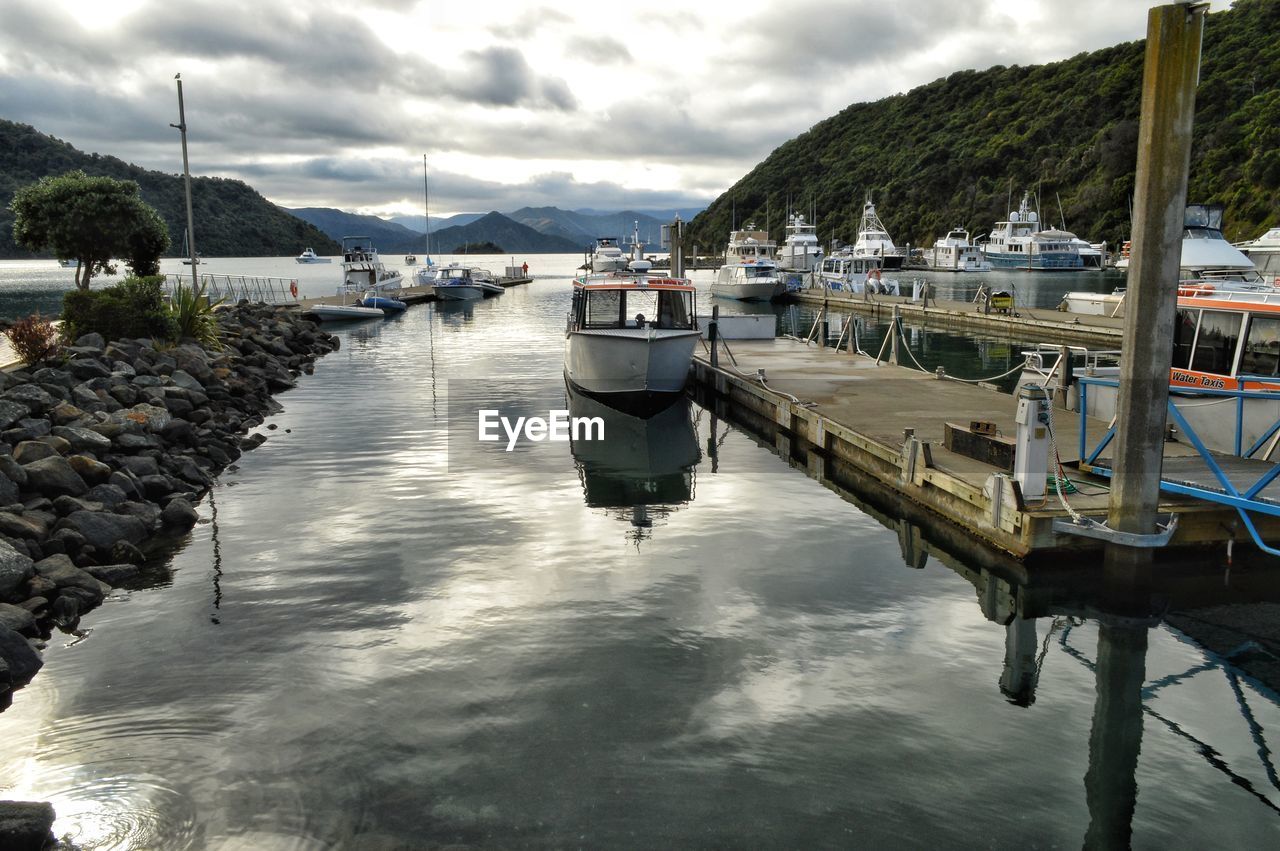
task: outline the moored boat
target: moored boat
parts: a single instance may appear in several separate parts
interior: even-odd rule
[[[572,304],[567,326],[564,365],[565,378],[571,388],[594,397],[617,409],[645,416],[666,407],[683,393],[692,361],[693,350],[699,337],[695,311],[695,287],[686,279],[652,277],[647,274],[587,273],[575,280]]]
[[[401,289],[403,285],[403,276],[399,271],[385,267],[370,237],[366,236],[349,236],[342,239],[343,253],[342,257],[343,279],[339,292],[349,292],[360,293],[370,289],[384,291]]]
[[[384,317],[384,313],[381,309],[374,307],[367,307],[356,304],[341,304],[337,305],[325,304],[314,304],[303,313],[317,317],[321,321],[363,320]]]
[[[905,260],[905,254],[896,247],[878,216],[874,205],[869,197],[864,204],[863,214],[858,228],[857,237],[852,249],[852,254],[856,257],[879,259],[881,269],[890,270],[900,270]]]
[[[404,257],[404,264],[408,266],[413,266],[417,264],[417,259],[415,254],[409,254]]]
[[[929,269],[940,271],[965,272],[981,272],[988,271],[993,267],[982,255],[981,248],[972,242],[968,231],[960,226],[952,229],[945,237],[937,239],[932,247],[924,253],[925,263]]]
[[[897,280],[883,277],[879,257],[855,256],[848,248],[833,252],[823,258],[812,284],[813,288],[860,294],[865,293],[898,295],[900,289]]]
[[[1270,229],[1262,235],[1254,240],[1238,245],[1240,249],[1255,266],[1261,277],[1271,281],[1273,285],[1280,286],[1280,226]]]
[[[1066,271],[1083,269],[1083,263],[1076,245],[1077,235],[1063,230],[1040,230],[1039,214],[1030,205],[1030,193],[1026,192],[1023,197],[1018,210],[1010,212],[1008,219],[997,223],[982,248],[985,259],[995,268],[1047,271]]]
[[[435,270],[429,284],[438,299],[456,301],[481,299],[487,295],[495,295],[504,292],[502,286],[494,281],[491,274],[482,269],[452,263]]]
[[[789,216],[783,245],[778,248],[776,262],[781,270],[806,272],[816,269],[821,260],[822,252],[816,233],[816,226],[806,221],[803,215],[794,213]]]
[[[376,291],[368,291],[356,304],[361,307],[380,309],[385,314],[399,313],[407,309],[407,304],[402,301],[377,294]]]
[[[601,273],[626,270],[629,261],[619,246],[617,239],[610,237],[598,237],[588,259],[588,271]]]
[[[746,301],[770,301],[786,294],[786,285],[778,273],[778,268],[775,261],[776,243],[769,239],[767,231],[757,229],[754,223],[748,223],[743,229],[732,231],[726,250],[726,262],[718,271],[710,292],[715,296]]]
[[[311,247],[308,247],[295,258],[296,263],[308,264],[331,263],[331,258],[318,256]]]

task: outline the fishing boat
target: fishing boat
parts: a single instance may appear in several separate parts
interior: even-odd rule
[[[695,311],[695,287],[686,279],[653,277],[648,274],[616,273],[586,273],[575,280],[570,314],[567,321],[564,366],[565,379],[571,389],[590,395],[621,411],[646,416],[665,408],[682,394],[688,378],[694,348],[699,337]]]
[[[1007,220],[998,222],[983,247],[984,258],[996,269],[1014,269],[1044,271],[1068,271],[1083,269],[1083,262],[1075,243],[1076,235],[1064,230],[1041,230],[1038,212],[1031,208],[1030,193],[1026,191],[1017,211],[1011,211]]]
[[[972,242],[968,231],[960,226],[952,229],[945,237],[937,239],[932,248],[926,251],[924,255],[927,268],[938,271],[965,272],[983,272],[991,270],[991,264],[983,258],[981,248]]]
[[[769,239],[767,231],[758,229],[754,223],[748,223],[743,229],[731,231],[726,251],[726,262],[719,270],[711,288],[712,296],[747,301],[769,301],[782,297],[786,292],[786,285],[780,276],[775,259],[776,243]]]
[[[842,292],[899,295],[901,286],[896,279],[883,277],[879,257],[858,256],[845,247],[828,255],[822,259],[811,288]]]
[[[778,267],[785,271],[807,272],[816,269],[821,261],[822,251],[817,238],[815,225],[807,222],[803,215],[793,213],[788,218],[785,237],[782,245],[778,250],[776,260]]]
[[[501,294],[504,290],[486,270],[453,263],[436,269],[430,283],[438,300],[477,300],[489,295]]]
[[[331,263],[331,258],[318,256],[311,247],[308,247],[295,258],[296,263],[308,264]]]
[[[1273,285],[1280,286],[1280,227],[1272,228],[1256,239],[1238,246],[1250,261],[1254,263],[1257,271],[1262,278],[1272,281]]]
[[[342,239],[342,257],[343,281],[339,292],[361,293],[372,288],[381,292],[399,290],[403,285],[403,276],[398,270],[387,269],[381,260],[371,238],[367,236],[349,236]]]
[[[400,313],[407,309],[408,304],[399,300],[380,295],[375,291],[367,291],[356,304],[361,307],[380,309],[384,314]]]
[[[626,270],[629,262],[618,243],[617,239],[609,237],[598,237],[592,249],[588,261],[588,271],[600,273]]]
[[[852,252],[855,257],[879,259],[882,270],[900,270],[905,260],[905,254],[895,246],[885,227],[878,217],[874,204],[869,197],[864,203],[864,207]]]

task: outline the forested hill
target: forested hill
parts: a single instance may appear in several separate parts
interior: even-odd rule
[[[1047,65],[959,72],[895,97],[852,105],[780,147],[692,221],[689,234],[698,245],[724,248],[735,206],[738,226],[753,218],[762,225],[771,210],[771,235],[781,239],[787,198],[801,211],[816,207],[819,238],[825,246],[833,236],[852,243],[867,193],[897,244],[929,245],[950,228],[962,224],[974,235],[984,234],[1018,202],[1024,189],[1039,190],[1042,220],[1065,226],[1086,239],[1116,242],[1129,237],[1145,42],[1132,42]],[[1249,239],[1280,223],[1280,37],[1280,0],[1238,0],[1232,9],[1206,18],[1188,201],[1225,203],[1226,235],[1231,240]]]
[[[58,175],[78,168],[90,175],[132,180],[139,184],[142,198],[157,209],[167,225],[172,242],[170,256],[181,253],[186,220],[185,196],[182,176],[146,170],[113,157],[81,152],[68,144],[27,126],[0,119],[0,259],[36,256],[14,243],[12,232],[13,218],[8,206],[16,190],[47,175]],[[197,250],[205,256],[290,256],[310,245],[320,255],[339,253],[340,247],[320,230],[279,208],[241,181],[193,176],[192,190]]]

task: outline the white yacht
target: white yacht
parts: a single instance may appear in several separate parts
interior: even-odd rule
[[[311,247],[307,247],[302,253],[295,258],[296,263],[308,264],[331,263],[331,258],[318,256]]]
[[[924,252],[926,265],[933,270],[959,272],[983,272],[991,270],[992,266],[982,255],[981,248],[972,242],[968,231],[960,226],[951,230],[945,237],[937,239],[932,248]]]
[[[1030,193],[1026,192],[1017,211],[1011,211],[1007,220],[997,223],[983,249],[984,256],[994,268],[1030,270],[1080,270],[1084,266],[1076,243],[1076,234],[1061,230],[1042,230],[1038,214],[1030,205]]]
[[[869,197],[865,203],[852,253],[858,257],[879,259],[881,269],[892,270],[901,269],[906,256],[896,247],[879,218]]]
[[[769,239],[767,231],[757,229],[754,223],[748,223],[744,229],[732,231],[726,251],[726,262],[720,269],[710,291],[715,296],[746,301],[769,301],[786,294],[786,285],[778,273],[778,267],[775,261],[776,243]]]
[[[1262,283],[1263,279],[1254,261],[1237,247],[1229,243],[1222,234],[1223,204],[1189,204],[1184,213],[1184,228],[1181,246],[1179,279],[1183,281],[1198,280],[1232,282],[1250,284]],[[1130,245],[1126,244],[1122,258],[1117,264],[1117,269],[1128,269]]]
[[[802,214],[790,214],[786,229],[787,233],[782,246],[778,249],[777,264],[781,270],[806,272],[816,269],[820,262],[822,253],[816,233],[816,225],[807,222]]]
[[[1264,278],[1272,281],[1273,285],[1280,286],[1280,226],[1270,229],[1257,239],[1242,244],[1238,246],[1242,251],[1255,266],[1259,274]]]
[[[399,271],[385,267],[373,245],[372,239],[367,236],[349,236],[342,239],[342,254],[343,282],[338,291],[345,292],[363,293],[368,290],[377,290],[381,292],[401,289],[403,285],[403,276]]]
[[[689,280],[614,272],[585,274],[575,280],[571,310],[567,321],[564,365],[565,379],[572,389],[592,396],[619,410],[644,414],[663,409],[683,393],[699,334],[695,312],[695,288]]]
[[[626,269],[629,261],[618,244],[618,240],[611,237],[598,237],[589,259],[589,272],[602,272],[622,271]]]

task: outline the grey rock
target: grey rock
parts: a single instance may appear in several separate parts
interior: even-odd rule
[[[120,564],[100,565],[85,568],[85,570],[96,578],[114,588],[136,579],[142,570],[137,564],[129,563]]]
[[[135,369],[129,362],[117,360],[111,364],[112,371],[112,375],[124,378],[133,378],[137,373]]]
[[[8,541],[0,539],[0,600],[9,601],[15,600],[23,587],[34,575],[32,559],[24,552],[20,552]]]
[[[26,404],[12,400],[6,399],[0,399],[0,429],[6,429],[19,420],[30,415],[30,409]]]
[[[60,516],[66,516],[77,511],[102,511],[105,507],[103,503],[86,499],[78,499],[74,497],[62,495],[56,498],[53,502],[55,512]]]
[[[3,398],[15,402],[26,405],[28,410],[26,415],[45,412],[55,406],[59,401],[46,391],[32,384],[22,384],[3,392]]]
[[[203,392],[204,388],[203,384],[194,377],[182,369],[177,369],[170,375],[170,379],[174,385],[185,390]]]
[[[43,443],[51,447],[60,455],[66,455],[71,449],[71,444],[65,439],[50,434],[46,434],[36,438],[36,442]]]
[[[35,618],[27,608],[6,603],[0,603],[0,625],[17,632],[26,633],[34,631],[36,624]]]
[[[153,530],[159,527],[161,523],[161,510],[159,506],[151,502],[143,500],[125,501],[114,508],[117,513],[133,517],[141,521],[148,530]]]
[[[39,576],[51,581],[60,589],[71,588],[80,588],[98,596],[97,603],[112,589],[76,565],[66,555],[53,555],[35,563],[34,568]]]
[[[92,332],[81,336],[75,340],[75,347],[103,350],[107,344],[102,335],[96,332]]]
[[[97,378],[109,377],[111,373],[110,369],[96,359],[84,358],[69,360],[66,366],[67,371],[73,376],[81,381]]]
[[[147,535],[147,529],[139,519],[131,516],[101,512],[79,511],[71,514],[59,521],[60,528],[70,528],[80,533],[85,539],[87,543],[101,552],[109,552],[116,541],[123,540],[136,544],[142,541]]]
[[[68,455],[66,460],[73,470],[90,486],[107,482],[112,472],[111,467],[98,461],[89,455],[81,454]]]
[[[46,418],[33,418],[20,419],[16,425],[30,432],[38,437],[42,437],[51,434],[52,424]]]
[[[159,466],[155,458],[148,456],[131,456],[120,459],[121,468],[138,477],[160,474]]]
[[[99,503],[104,506],[114,508],[129,499],[129,495],[123,488],[111,482],[95,485],[86,494],[84,499]],[[69,496],[64,499],[74,499]],[[114,480],[114,472],[112,477]]]
[[[87,416],[85,411],[67,402],[61,402],[49,411],[48,415],[51,422],[55,425],[63,426],[73,424],[81,421]]]
[[[21,634],[4,626],[0,626],[0,657],[8,665],[11,682],[15,685],[26,684],[44,663],[39,655]],[[0,847],[8,848],[15,847],[0,842]],[[4,835],[0,833],[0,839]]]
[[[165,382],[164,378],[150,375],[138,375],[132,379],[130,383],[138,388],[157,387],[162,386]]]
[[[73,451],[78,452],[108,452],[112,444],[110,439],[94,431],[84,428],[65,426],[59,426],[52,429],[52,434],[68,441]]]
[[[69,390],[76,382],[69,373],[64,370],[47,367],[38,370],[32,374],[33,381],[39,384],[44,385],[52,384],[61,386]]]
[[[112,474],[107,483],[118,488],[129,498],[139,495],[139,488],[136,478],[118,470]]]
[[[16,462],[24,466],[38,460],[57,456],[58,452],[54,447],[45,442],[34,440],[27,440],[20,443],[15,447],[13,457]]]
[[[28,477],[25,468],[23,467],[9,455],[0,456],[0,474],[6,477],[21,488],[27,484]]]
[[[48,533],[48,524],[35,515],[25,513],[21,515],[0,511],[0,533],[14,539],[26,539],[38,541],[44,538]]]
[[[141,423],[147,431],[160,431],[172,419],[167,410],[160,406],[145,404],[136,405],[128,409],[111,413],[110,420],[120,422],[128,420]]]
[[[115,438],[114,445],[125,452],[134,453],[150,449],[161,449],[161,443],[153,434],[138,434],[124,433]]]
[[[127,541],[117,541],[111,550],[110,557],[113,562],[120,564],[142,565],[146,559],[140,548]]]
[[[6,476],[0,475],[0,505],[8,505],[18,502],[20,497],[20,490],[18,484]]]
[[[164,526],[169,529],[182,530],[190,529],[198,522],[199,516],[194,507],[186,500],[182,498],[173,498],[165,507],[161,515],[161,519]]]
[[[47,497],[52,497],[60,495],[81,496],[87,492],[88,486],[65,458],[58,456],[54,456],[23,465],[28,475],[29,488]]]

